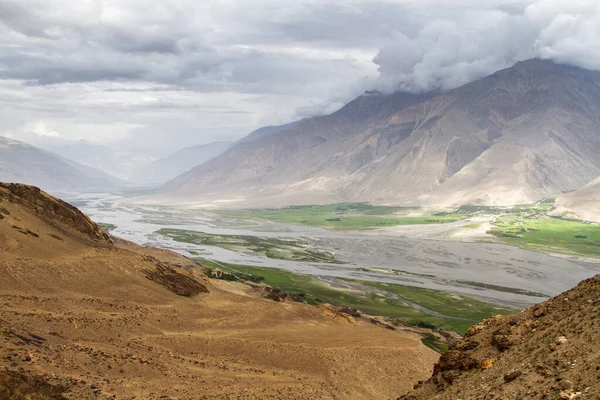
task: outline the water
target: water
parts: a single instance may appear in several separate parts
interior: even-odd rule
[[[472,296],[498,304],[522,308],[544,300],[539,297],[478,287],[465,282],[519,289],[554,296],[572,287],[582,280],[600,272],[600,263],[587,262],[572,258],[558,257],[499,244],[455,242],[393,237],[357,231],[353,232],[331,231],[318,228],[261,222],[242,223],[225,219],[204,211],[157,206],[129,204],[116,195],[105,193],[79,193],[64,192],[55,194],[78,207],[97,222],[110,223],[117,227],[111,234],[141,244],[171,249],[189,257],[193,253],[217,261],[286,269],[322,277],[341,277],[395,283],[447,291]],[[236,234],[268,237],[309,238],[321,249],[332,251],[345,265],[276,260],[252,253],[239,253],[212,246],[180,243],[155,232],[163,228],[184,229],[216,234]],[[360,268],[381,268],[394,270],[395,274],[360,271]]]

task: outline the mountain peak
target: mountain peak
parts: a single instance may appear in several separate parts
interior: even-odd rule
[[[511,66],[492,75],[507,73],[528,74],[533,74],[543,76],[542,74],[553,74],[573,76],[573,75],[578,76],[581,74],[585,74],[600,75],[600,72],[590,70],[576,66],[571,64],[555,62],[555,61],[548,59],[533,58],[526,60],[520,61]]]

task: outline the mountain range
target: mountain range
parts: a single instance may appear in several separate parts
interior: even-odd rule
[[[64,158],[52,153],[9,138],[0,137],[0,181],[25,183],[40,186],[47,190],[62,189],[108,189],[125,182],[106,173]]]
[[[131,177],[131,181],[141,184],[162,184],[191,169],[196,166],[200,165],[217,156],[231,146],[233,142],[222,141],[212,143],[184,148],[166,157],[158,159],[151,163],[143,166]]]
[[[452,206],[462,204],[504,205],[526,203],[579,189],[600,175],[600,73],[533,58],[448,92],[419,94],[367,92],[331,115],[303,120],[276,133],[247,142],[240,141],[219,156],[168,182],[160,199],[195,201],[231,199],[233,206],[310,204],[343,201],[364,201],[382,204]]]
[[[75,141],[56,138],[45,138],[35,142],[36,147],[49,151],[66,159],[75,161],[80,164],[99,170],[123,180],[130,180],[134,171],[139,169],[155,160],[155,157],[137,152],[120,150],[105,145],[84,140]]]

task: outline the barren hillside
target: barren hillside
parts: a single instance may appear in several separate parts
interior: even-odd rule
[[[494,317],[470,328],[465,338],[450,351],[444,354],[436,365],[431,379],[417,386],[414,392],[399,399],[405,400],[438,399],[442,400],[473,399],[600,399],[600,275],[580,283],[577,287],[550,300],[535,306],[516,316]]]
[[[173,254],[124,243],[119,248],[94,224],[77,210],[29,186],[1,184],[0,189],[0,387],[0,398],[61,399],[251,399],[255,398],[290,399],[376,399],[393,398],[410,390],[414,383],[429,376],[438,354],[421,344],[419,335],[401,330],[391,331],[339,313],[335,309],[266,299],[263,291],[243,284],[208,280],[197,269],[174,266],[189,264],[188,260]]]
[[[558,197],[555,204],[556,206],[555,214],[560,215],[566,214],[568,216],[585,220],[590,221],[600,222],[600,177],[591,182],[581,189],[573,192],[561,195]]]

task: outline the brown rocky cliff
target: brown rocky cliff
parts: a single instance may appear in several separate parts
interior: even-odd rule
[[[110,237],[90,219],[75,207],[59,199],[53,197],[36,187],[22,184],[4,183],[0,183],[0,205],[5,201],[18,204],[25,208],[42,220],[60,230],[64,230],[65,226],[72,228],[95,241],[107,243],[112,243]]]

